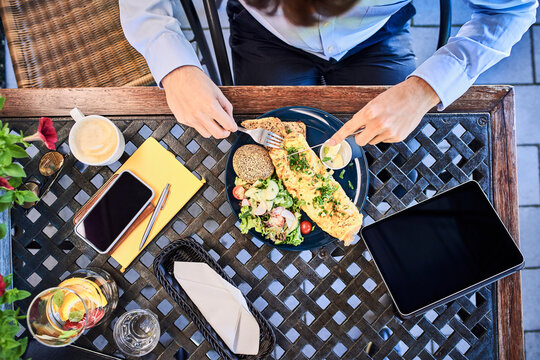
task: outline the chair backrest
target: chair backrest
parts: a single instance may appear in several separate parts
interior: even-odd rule
[[[186,8],[190,6],[193,7],[192,0],[181,0],[195,35],[196,42],[200,44],[202,56],[208,68],[211,77],[216,83],[224,85],[233,85],[229,62],[222,30],[216,6],[216,0],[203,0],[205,11],[214,48],[220,79],[217,78],[214,62],[211,56],[204,36],[197,36],[197,31],[194,29],[192,17],[197,14],[193,9],[190,13]],[[451,0],[440,0],[440,22],[437,49],[445,45],[447,42],[451,32],[452,16]],[[199,32],[202,33],[202,28]]]
[[[18,86],[23,87],[80,87],[148,85],[154,82],[153,78],[144,59],[125,39],[120,23],[118,2],[109,0],[3,0],[0,9],[1,16]]]

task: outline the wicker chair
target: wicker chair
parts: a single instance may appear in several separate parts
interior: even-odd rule
[[[154,80],[143,57],[128,43],[124,36],[119,19],[118,1],[102,0],[1,0],[0,13],[13,64],[18,87],[87,87],[110,86],[132,86],[153,84]]]

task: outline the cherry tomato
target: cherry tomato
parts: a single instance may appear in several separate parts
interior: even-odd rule
[[[240,200],[244,199],[244,196],[245,190],[242,186],[238,185],[239,186],[235,186],[232,191],[233,196],[237,199]]]
[[[312,228],[312,224],[308,221],[302,221],[300,225],[301,234],[305,235],[311,232]]]

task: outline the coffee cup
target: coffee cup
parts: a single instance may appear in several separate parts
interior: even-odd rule
[[[78,108],[74,108],[69,112],[75,123],[70,130],[69,137],[69,146],[72,153],[79,161],[88,165],[99,166],[109,165],[119,160],[123,153],[125,148],[125,140],[121,131],[112,121],[105,117],[98,115],[93,115],[85,116]]]

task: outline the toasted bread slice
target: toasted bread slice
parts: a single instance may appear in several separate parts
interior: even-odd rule
[[[286,133],[299,133],[306,137],[306,125],[302,122],[283,122],[285,129]]]
[[[247,129],[255,129],[260,128],[268,130],[282,137],[284,137],[287,133],[284,125],[279,118],[271,117],[255,119],[250,120],[246,120],[241,123],[242,126]]]

